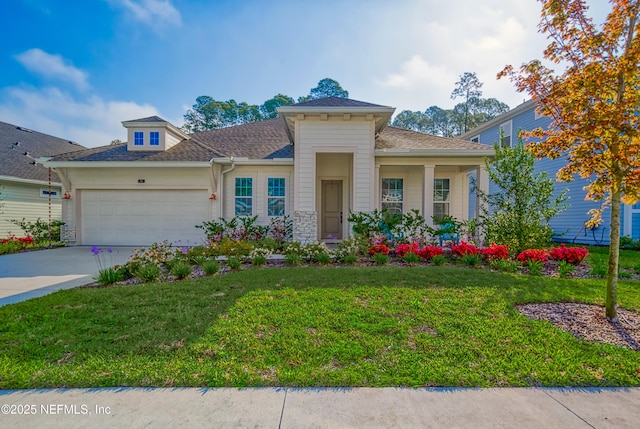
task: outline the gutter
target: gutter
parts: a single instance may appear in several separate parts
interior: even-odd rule
[[[231,164],[231,167],[227,169],[220,172],[220,186],[219,213],[219,217],[223,217],[223,213],[224,203],[223,205],[224,197],[224,176],[235,169],[234,157],[230,157],[229,160]]]
[[[392,149],[394,150],[376,149],[374,153],[376,157],[407,157],[424,156],[433,157],[437,156],[444,157],[458,157],[481,156],[495,156],[495,152],[493,148],[487,149],[460,150],[456,151],[443,149],[444,150],[430,150]]]

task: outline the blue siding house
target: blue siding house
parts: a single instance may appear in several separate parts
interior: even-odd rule
[[[568,208],[550,222],[555,234],[554,239],[559,242],[601,245],[609,245],[609,230],[610,212],[608,208],[603,214],[603,223],[595,229],[585,228],[585,222],[590,218],[588,210],[600,207],[600,202],[585,200],[586,192],[583,188],[587,183],[585,179],[578,178],[571,182],[556,182],[556,192],[560,193],[564,189],[568,190]],[[546,128],[552,123],[550,118],[536,114],[534,100],[529,100],[506,113],[471,130],[459,138],[483,144],[492,145],[499,140],[500,130],[504,133],[505,143],[510,145],[517,144],[519,131],[523,130],[528,131],[539,127]],[[629,236],[635,240],[640,239],[640,203],[633,205],[621,205],[621,236]],[[536,171],[546,171],[551,178],[555,178],[557,172],[566,161],[562,158],[552,160],[545,158],[536,162]],[[470,216],[475,213],[475,196],[471,196],[469,204]],[[494,192],[491,184],[489,192]]]

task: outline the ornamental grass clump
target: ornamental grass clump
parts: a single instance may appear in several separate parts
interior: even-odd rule
[[[385,265],[389,262],[389,258],[388,254],[384,253],[374,253],[372,257],[373,257],[374,262],[378,265]]]
[[[200,266],[200,267],[207,276],[210,276],[215,274],[219,271],[220,267],[220,265],[218,261],[214,259],[208,259],[198,266]]]
[[[174,263],[171,269],[171,274],[175,276],[177,279],[181,280],[187,278],[193,271],[192,267],[189,263],[182,261],[178,261]]]
[[[160,268],[156,265],[151,263],[147,263],[140,266],[135,273],[136,277],[140,278],[143,282],[147,283],[156,281],[159,277],[161,273]]]
[[[242,263],[239,257],[235,256],[229,256],[227,259],[227,265],[229,269],[234,271],[238,271],[242,268]]]
[[[421,262],[422,258],[420,256],[413,252],[409,252],[405,254],[403,258],[406,263],[411,266],[416,265]]]
[[[267,260],[271,255],[270,249],[266,248],[257,248],[253,249],[249,255],[249,258],[254,266],[263,266],[266,264]]]

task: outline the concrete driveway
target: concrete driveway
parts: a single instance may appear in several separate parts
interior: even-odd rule
[[[48,294],[56,290],[72,288],[93,282],[93,277],[98,273],[98,263],[89,246],[77,246],[20,253],[0,256],[0,306]],[[136,248],[128,247],[112,247],[112,253],[103,252],[100,256],[107,265],[125,263]]]

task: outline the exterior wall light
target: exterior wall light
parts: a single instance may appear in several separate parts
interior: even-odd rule
[[[211,200],[216,200],[217,198],[216,194],[214,193],[212,193],[209,198]]]
[[[62,198],[67,200],[71,199],[71,194],[70,192],[66,192],[64,193]]]

